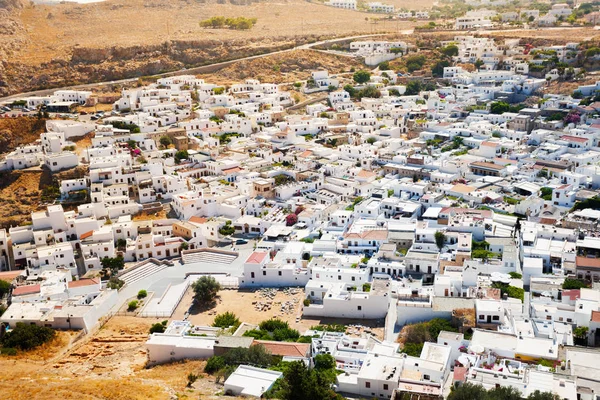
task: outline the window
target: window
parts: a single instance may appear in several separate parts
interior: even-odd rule
[[[485,316],[483,315],[479,315],[479,319],[481,320],[485,320]]]
[[[251,272],[251,278],[254,278],[255,277],[255,273],[253,272]]]
[[[282,276],[282,271],[278,271],[278,275],[281,276]]]
[[[493,315],[492,320],[497,321],[499,321],[499,316],[494,316]]]
[[[357,310],[360,311],[362,310],[362,306],[357,306]]]
[[[423,375],[424,380],[430,380],[430,376],[425,374],[426,375]]]
[[[263,271],[263,276],[266,276],[266,271]]]
[[[384,384],[383,387],[384,390],[388,390],[388,384]]]
[[[371,387],[371,383],[369,382],[365,382],[365,386],[366,388],[370,388]]]

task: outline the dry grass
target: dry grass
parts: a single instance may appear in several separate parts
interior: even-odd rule
[[[43,209],[41,202],[41,184],[43,172],[26,172],[13,171],[0,173],[0,227],[8,227],[12,225],[19,225],[29,221],[31,212]]]
[[[358,32],[393,31],[397,29],[397,23],[381,23],[374,25],[366,22],[364,18],[376,18],[381,17],[374,14],[339,9],[305,1],[293,0],[286,2],[267,1],[242,6],[194,2],[177,0],[167,3],[150,0],[112,0],[105,2],[85,5],[69,4],[28,6],[23,10],[21,19],[28,31],[29,45],[20,53],[20,62],[37,64],[58,57],[66,57],[74,46],[93,47],[134,46],[162,43],[166,40],[231,39],[257,37],[302,36],[308,34],[329,34],[344,35]],[[212,30],[200,28],[199,21],[217,15],[232,17],[241,16],[258,18],[257,24],[250,31],[239,31],[227,29]],[[390,0],[397,5],[418,8],[430,7],[433,0],[428,0],[416,4],[407,0]],[[415,24],[404,21],[400,25],[405,29]]]
[[[199,75],[208,82],[215,82],[225,85],[230,85],[250,78],[257,79],[263,82],[278,83],[291,83],[309,78],[311,70],[322,69],[328,70],[332,74],[347,72],[352,68],[358,69],[364,66],[358,59],[329,54],[311,50],[298,50],[286,53],[274,55],[248,61],[241,61],[211,74]]]
[[[157,320],[118,316],[113,318],[97,332],[74,346],[65,357],[61,355],[70,339],[76,333],[60,332],[56,341],[36,351],[14,357],[0,357],[0,369],[2,376],[0,383],[0,391],[4,398],[13,400],[28,399],[61,400],[104,399],[147,400],[177,398],[217,398],[216,393],[222,390],[222,386],[218,386],[212,378],[203,374],[205,361],[187,361],[145,369],[146,354],[144,344],[147,338],[149,326]],[[201,376],[191,389],[187,387],[187,375],[191,372]],[[51,365],[42,361],[55,352],[59,359]]]
[[[45,119],[39,119],[36,117],[19,117],[15,118],[0,118],[0,154],[13,151],[16,147],[31,143],[39,139],[39,135],[45,131]]]

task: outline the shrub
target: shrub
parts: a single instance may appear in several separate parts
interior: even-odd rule
[[[356,83],[361,84],[363,84],[369,81],[371,76],[369,72],[367,71],[362,70],[355,72],[353,75],[353,79]]]
[[[25,351],[33,349],[50,341],[55,337],[56,333],[53,329],[46,327],[36,326],[18,322],[14,328],[6,334],[2,341],[3,348],[13,348]]]
[[[137,300],[133,300],[128,303],[128,311],[135,311],[138,307],[138,302]]]
[[[218,231],[220,235],[225,236],[229,236],[235,233],[235,229],[232,225],[231,221],[229,220],[227,221],[226,221],[225,225],[220,228],[219,229]]]
[[[520,279],[522,278],[522,274],[515,272],[511,272],[508,274],[512,277],[510,278],[516,279]]]
[[[222,356],[213,356],[208,359],[204,369],[205,372],[210,374],[218,371],[224,368],[226,364]]]
[[[2,280],[0,280],[0,298],[4,297],[6,295],[10,292],[11,284],[6,281]]]
[[[273,332],[278,329],[289,329],[289,325],[288,323],[277,318],[271,318],[271,319],[263,321],[259,324],[259,328],[264,331]]]
[[[138,292],[137,297],[138,299],[142,299],[146,297],[147,297],[147,291],[143,289]]]
[[[13,356],[17,355],[17,349],[8,347],[4,347],[0,349],[0,354],[8,356]]]
[[[339,324],[329,324],[327,325],[319,325],[311,326],[311,330],[321,331],[330,332],[346,332],[346,326]]]
[[[588,285],[583,281],[578,279],[566,278],[563,283],[562,288],[565,289],[577,289],[586,288]]]
[[[149,332],[150,334],[157,333],[164,333],[166,329],[166,327],[167,321],[163,321],[162,323],[156,323],[151,326]]]
[[[300,336],[299,332],[297,330],[288,328],[285,328],[281,329],[276,329],[273,333],[273,340],[278,341],[296,341]]]
[[[310,299],[307,298],[303,300],[303,305],[306,307],[310,306],[311,302],[310,303]]]
[[[336,368],[336,362],[334,358],[329,354],[317,354],[314,358],[314,365],[315,369],[321,370],[334,369]]]
[[[234,313],[230,312],[224,312],[226,313],[219,314],[215,316],[212,326],[215,327],[226,328],[233,327],[235,330],[241,323],[238,317]]]

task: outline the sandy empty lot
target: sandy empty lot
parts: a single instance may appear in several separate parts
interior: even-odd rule
[[[240,320],[251,324],[258,324],[265,320],[275,317],[288,322],[291,328],[296,329],[302,334],[314,325],[327,324],[360,325],[370,327],[370,331],[378,338],[383,339],[383,327],[378,325],[376,321],[323,318],[302,318],[302,302],[305,297],[303,289],[275,289],[277,294],[271,299],[264,296],[260,290],[221,290],[215,307],[208,310],[202,310],[193,309],[188,319],[195,325],[212,325],[215,315],[229,311],[237,315]],[[172,319],[183,319],[186,312],[192,305],[193,290],[189,289],[174,314]],[[349,334],[361,336],[363,329],[353,328],[348,330]],[[280,310],[282,304],[292,305],[285,307],[285,311]]]

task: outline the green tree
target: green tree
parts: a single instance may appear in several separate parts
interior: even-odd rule
[[[371,74],[367,71],[362,70],[355,72],[353,75],[353,79],[356,83],[360,84],[364,84],[370,80]]]
[[[0,279],[0,298],[4,297],[6,295],[10,292],[11,286],[12,285],[8,282]]]
[[[434,235],[436,245],[440,251],[442,250],[445,245],[446,237],[445,233],[441,231],[436,231]]]
[[[224,312],[226,313],[219,314],[215,316],[212,326],[214,327],[225,328],[233,327],[236,329],[241,323],[238,317],[234,313],[230,312]]]
[[[573,334],[576,338],[581,339],[586,339],[588,334],[589,328],[585,326],[579,326],[581,327],[577,327],[573,330]]]
[[[121,238],[116,241],[116,245],[118,249],[125,249],[127,244],[126,240],[122,238]]]
[[[235,229],[230,220],[227,220],[224,226],[220,227],[218,231],[220,235],[225,236],[229,236],[234,234],[235,233]]]
[[[166,135],[163,136],[159,138],[161,139],[159,141],[162,146],[166,148],[168,148],[172,143],[172,141],[170,137]]]
[[[459,56],[458,55],[459,50],[457,45],[453,44],[450,44],[440,49],[440,52],[445,55],[449,57],[455,56]]]
[[[369,137],[366,141],[367,143],[372,145],[373,144],[378,140],[374,137]]]
[[[542,392],[538,390],[536,390],[527,397],[526,400],[558,400],[561,398],[558,395],[550,392]]]
[[[142,289],[143,290],[139,290],[137,296],[138,299],[142,299],[146,297],[148,296],[146,295],[148,295],[146,290]]]
[[[378,69],[381,71],[385,71],[390,70],[390,65],[388,61],[383,61],[385,62],[381,62],[378,66]]]
[[[188,159],[189,156],[187,150],[180,150],[175,153],[175,159],[176,163],[180,163],[183,159],[184,160]]]
[[[356,93],[356,90],[352,85],[348,84],[343,87],[343,90],[347,92],[351,97],[355,97]]]
[[[14,328],[6,334],[2,340],[2,344],[4,348],[13,348],[25,351],[30,350],[50,341],[55,337],[56,333],[52,328],[38,326],[18,322]]]
[[[510,386],[499,386],[492,389],[488,391],[486,398],[488,400],[521,400],[521,392],[514,387]]]
[[[485,388],[481,385],[475,385],[471,383],[465,383],[453,388],[449,395],[448,394],[447,400],[485,400],[487,397],[487,392]]]
[[[493,114],[503,114],[504,112],[508,112],[510,109],[510,105],[505,102],[499,101],[497,102],[493,102],[490,107],[490,113]]]
[[[317,354],[314,358],[314,365],[317,370],[330,369],[335,369],[336,367],[336,362],[334,358],[334,357],[329,354]]]
[[[441,60],[437,62],[436,62],[432,68],[432,75],[436,77],[441,77],[443,76],[444,68],[450,66],[450,63],[446,60]]]
[[[203,276],[192,284],[192,288],[194,292],[194,300],[202,304],[212,303],[216,299],[218,292],[221,288],[220,284],[216,281],[214,277],[210,276]]]
[[[134,311],[138,308],[138,304],[139,304],[137,300],[133,300],[128,303],[128,311]]]
[[[588,285],[583,281],[578,279],[566,278],[563,283],[562,288],[565,289],[579,289],[588,287]]]

